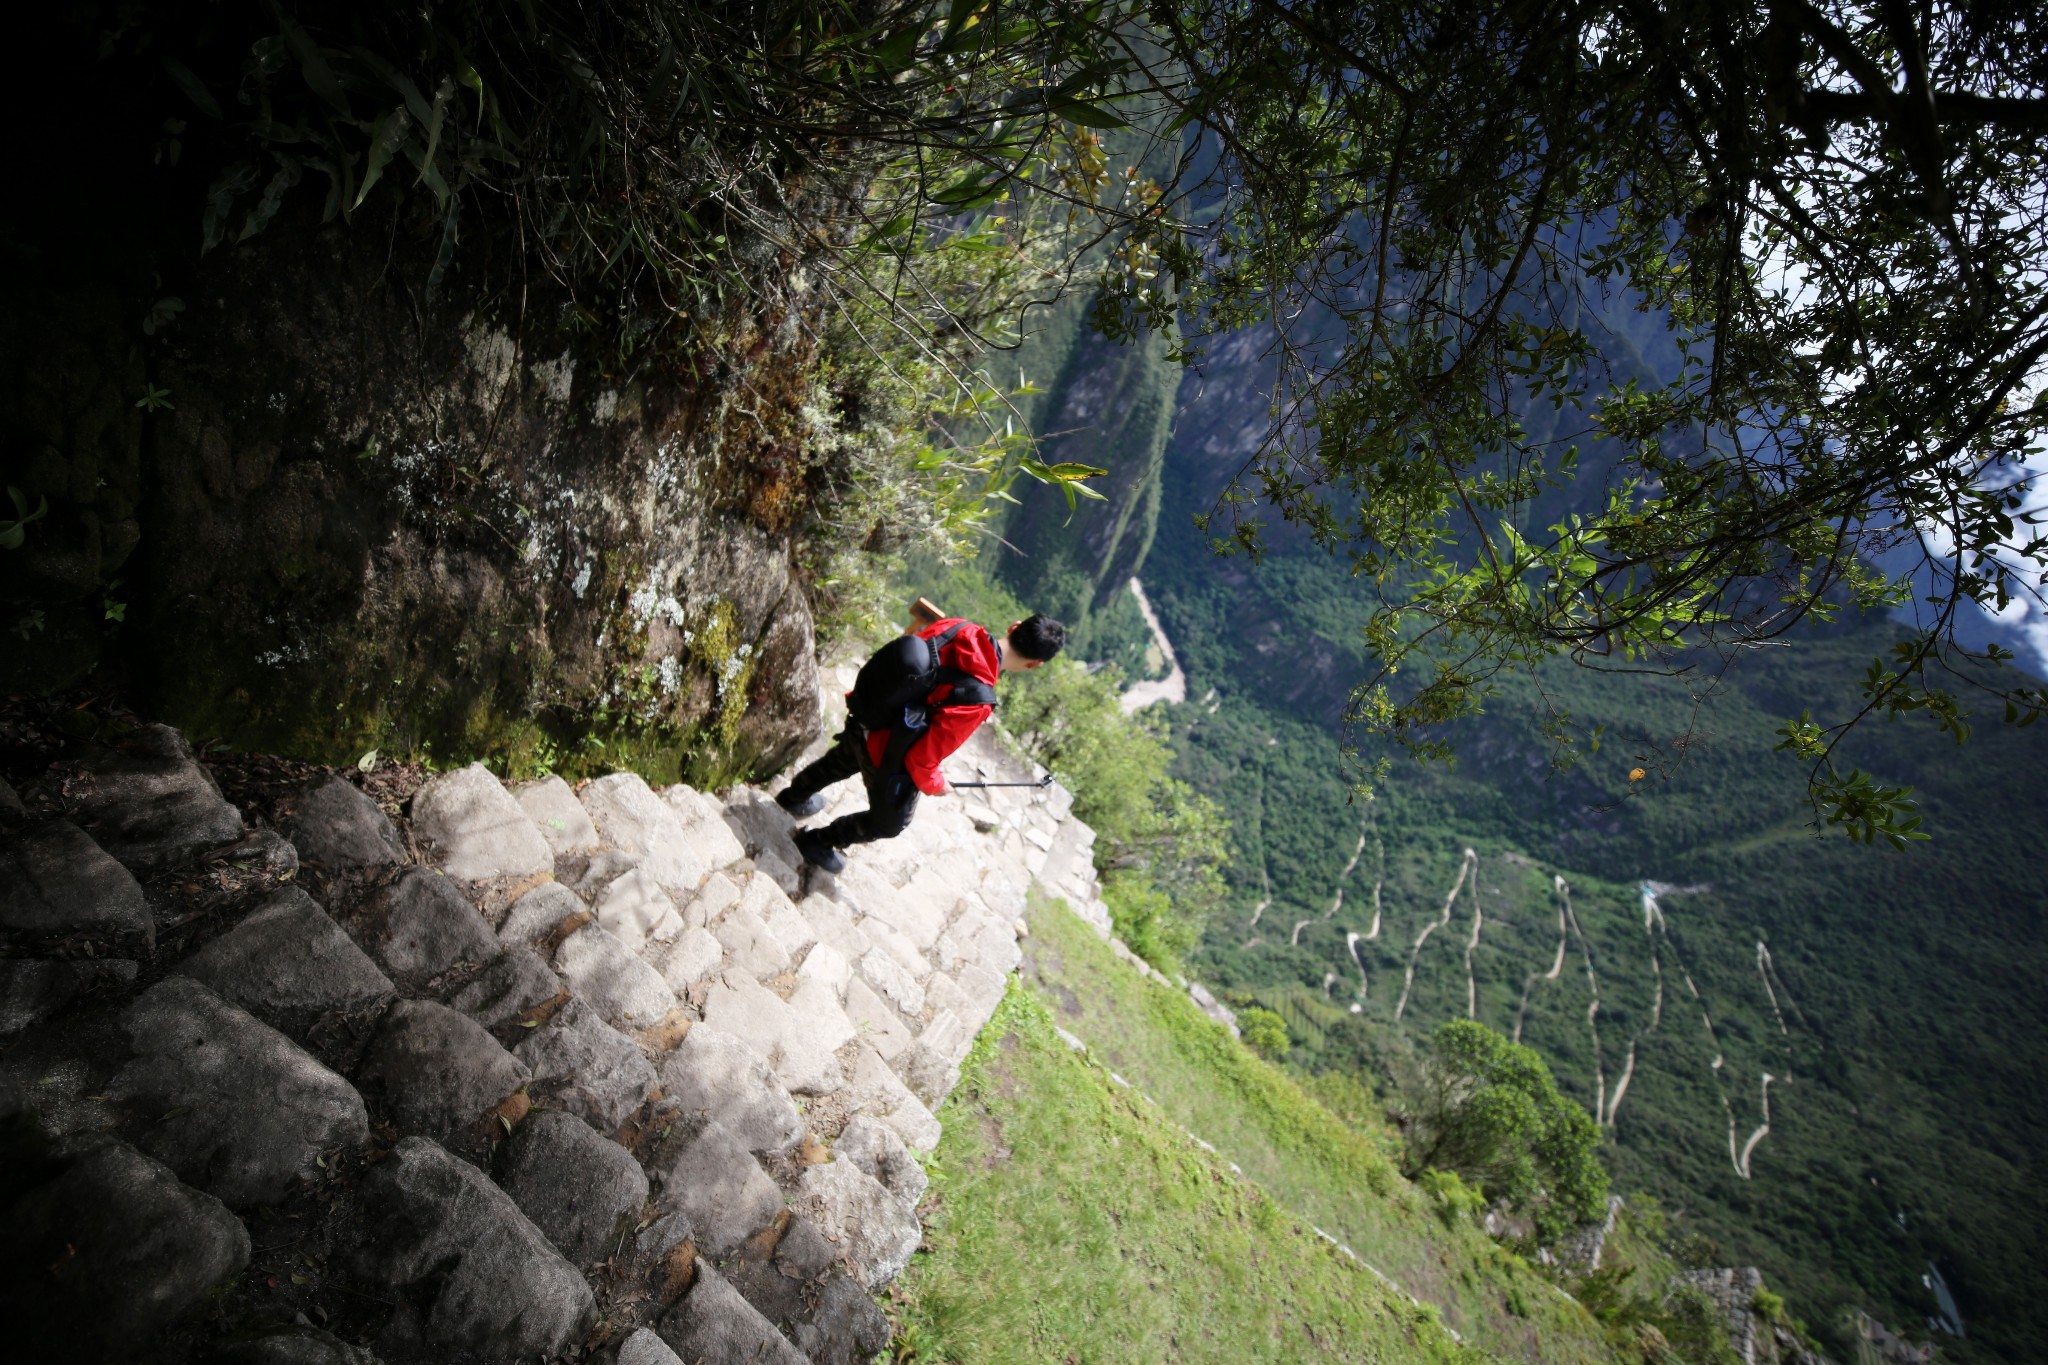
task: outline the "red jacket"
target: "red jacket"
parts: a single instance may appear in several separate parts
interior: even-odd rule
[[[911,746],[905,758],[905,770],[919,790],[929,795],[941,795],[950,790],[938,766],[957,750],[993,712],[989,705],[935,707],[930,711],[931,723],[924,736]],[[999,680],[1002,659],[995,641],[984,628],[968,621],[941,653],[941,663],[960,670],[993,687]],[[878,766],[882,761],[891,732],[885,730],[871,732],[867,738],[870,761]],[[918,631],[920,638],[932,638],[959,622],[961,618],[947,618]],[[931,700],[942,701],[951,691],[950,683],[933,691]]]

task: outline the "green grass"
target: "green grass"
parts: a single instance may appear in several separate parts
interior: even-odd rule
[[[1428,1200],[1399,1176],[1378,1139],[1346,1127],[1278,1068],[1256,1058],[1179,994],[1143,980],[1058,903],[1033,903],[1025,980],[983,1037],[943,1115],[947,1133],[936,1157],[937,1215],[909,1284],[910,1320],[942,1345],[924,1358],[962,1361],[1443,1360],[1492,1358],[1568,1362],[1612,1360],[1597,1326],[1580,1308],[1466,1223],[1447,1227]],[[1422,1322],[1413,1303],[1314,1234],[1319,1226],[1430,1306]],[[1056,1039],[1055,1021],[1092,1045],[1085,1060]],[[1485,1356],[1460,1350],[1431,1324],[1438,1316]],[[1191,1131],[1219,1149],[1213,1156],[1189,1141]]]
[[[1058,1039],[1048,1003],[1027,986],[1015,985],[964,1067],[962,1082],[942,1112],[946,1132],[933,1164],[934,1201],[925,1247],[902,1284],[903,1341],[924,1361],[1139,1365],[1143,1362],[1438,1362],[1477,1365],[1486,1358],[1454,1341],[1430,1310],[1419,1308],[1317,1236],[1304,1221],[1190,1141],[1177,1125]]]

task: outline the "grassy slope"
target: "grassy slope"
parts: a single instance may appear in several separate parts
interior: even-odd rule
[[[906,1283],[906,1318],[928,1335],[925,1356],[973,1364],[1002,1361],[1446,1361],[1474,1359],[1407,1299],[1313,1233],[1320,1225],[1430,1304],[1473,1345],[1505,1358],[1587,1363],[1612,1359],[1585,1313],[1468,1226],[1445,1227],[1372,1142],[1345,1128],[1277,1069],[1251,1056],[1177,993],[1144,982],[1060,906],[1035,906],[1027,976],[988,1031],[944,1115],[947,1133],[935,1160],[936,1207],[926,1245]],[[1054,1020],[1091,1042],[1093,1065],[1056,1039]],[[1188,1140],[1183,1125],[1218,1147],[1212,1156]],[[1118,1088],[1104,1067],[1132,1082]]]

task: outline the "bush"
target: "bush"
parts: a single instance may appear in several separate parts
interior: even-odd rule
[[[1460,1020],[1444,1024],[1431,1035],[1425,1060],[1404,1101],[1401,1116],[1407,1140],[1406,1171],[1412,1178],[1429,1169],[1454,1172],[1493,1198],[1528,1212],[1544,1240],[1604,1213],[1609,1181],[1597,1158],[1598,1129],[1583,1109],[1560,1095],[1541,1055],[1475,1022]]]
[[[1285,1022],[1280,1015],[1263,1007],[1251,1006],[1238,1013],[1238,1020],[1242,1041],[1254,1051],[1270,1059],[1277,1059],[1284,1056],[1289,1048],[1290,1042]]]
[[[1437,1215],[1447,1228],[1454,1228],[1461,1222],[1476,1222],[1483,1216],[1487,1202],[1483,1192],[1470,1186],[1454,1171],[1431,1169],[1423,1172],[1417,1183],[1434,1204]]]
[[[1120,703],[1122,674],[1112,666],[1093,672],[1062,657],[1007,684],[1002,713],[1005,726],[1026,751],[1052,771],[1075,794],[1074,814],[1097,831],[1095,859],[1118,936],[1160,970],[1173,972],[1224,893],[1220,869],[1228,857],[1228,825],[1218,805],[1168,774],[1173,753],[1157,722],[1125,714]]]

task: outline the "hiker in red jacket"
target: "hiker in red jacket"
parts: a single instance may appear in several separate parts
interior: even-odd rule
[[[816,814],[825,804],[820,789],[860,772],[869,798],[869,809],[793,835],[796,848],[807,863],[837,874],[846,865],[839,848],[901,834],[913,816],[919,794],[944,795],[950,789],[939,767],[992,714],[996,682],[1003,671],[1028,671],[1055,657],[1065,642],[1061,623],[1036,614],[1012,625],[1000,644],[981,626],[956,618],[942,619],[887,644],[864,665],[848,700],[849,720],[830,750],[799,773],[776,800],[798,820]]]

